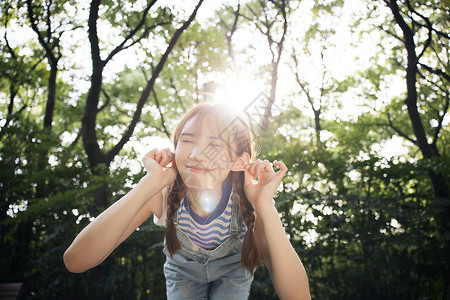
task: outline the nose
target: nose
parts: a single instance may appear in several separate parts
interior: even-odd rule
[[[189,158],[193,160],[200,161],[206,161],[206,156],[204,152],[205,148],[205,146],[198,143],[192,149],[189,155]]]

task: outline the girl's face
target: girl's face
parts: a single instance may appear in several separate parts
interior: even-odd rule
[[[216,131],[210,122],[206,119],[200,122],[196,121],[196,117],[187,121],[181,132],[175,152],[175,160],[177,168],[183,181],[188,188],[206,189],[217,189],[222,186],[222,183],[227,177],[234,164],[234,162],[230,156],[230,151],[227,144],[220,138],[220,132]]]

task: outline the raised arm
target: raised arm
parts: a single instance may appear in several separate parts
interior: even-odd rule
[[[98,265],[109,256],[111,252],[153,213],[157,213],[161,210],[162,200],[162,195],[161,190],[176,178],[176,171],[174,167],[162,168],[174,159],[173,155],[168,149],[161,151],[154,149],[145,155],[143,160],[147,173],[133,189],[103,212],[81,231],[66,251],[63,258],[67,269],[72,272],[78,273],[83,272]]]
[[[307,274],[300,259],[295,251],[286,235],[277,211],[273,202],[273,197],[282,179],[286,173],[287,169],[283,162],[274,162],[273,164],[281,168],[276,174],[270,162],[259,160],[246,166],[245,177],[245,191],[256,212],[255,237],[257,241],[259,249],[268,268],[276,291],[280,299],[311,299]],[[258,177],[258,182],[254,183],[251,179]]]

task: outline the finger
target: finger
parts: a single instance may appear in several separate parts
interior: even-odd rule
[[[174,154],[169,154],[167,157],[166,161],[164,162],[163,166],[169,166],[171,163],[171,166],[175,165],[173,163],[175,158]]]
[[[280,180],[284,177],[287,172],[288,169],[286,165],[281,161],[274,161],[273,164],[281,169],[276,173],[277,178],[278,176]]]
[[[167,166],[172,162],[174,162],[175,156],[176,155],[169,150],[166,154],[166,158],[165,159],[161,164],[163,166]],[[173,164],[172,165],[173,167]]]
[[[256,162],[252,162],[244,166],[244,169],[250,172],[251,176],[253,174],[256,163],[257,165],[257,160]]]
[[[253,163],[254,162],[250,162],[246,164],[242,167],[247,170],[248,170],[252,167]]]
[[[163,153],[162,151],[158,151],[156,156],[154,157],[157,159],[155,159],[160,165],[163,157]]]
[[[154,153],[155,149],[153,149],[149,151],[143,156],[142,161],[149,159],[154,159]]]
[[[144,158],[150,156],[148,155],[152,155],[151,154],[154,149],[151,150],[146,153],[145,154],[143,157]]]
[[[273,164],[271,163],[269,162],[271,161],[265,160],[263,171],[274,173],[275,173],[274,169],[273,168]]]
[[[160,165],[164,167],[169,161],[168,157],[169,157],[170,153],[169,155],[170,151],[167,149],[165,149],[161,151],[161,159],[159,163],[160,163]]]
[[[262,160],[259,159],[257,160],[256,161],[252,163],[251,168],[250,166],[249,170],[254,178],[257,176],[258,172],[257,172],[260,165],[263,163]]]
[[[271,164],[268,160],[264,160],[257,166],[255,172],[255,176],[259,176],[262,172],[273,172],[274,174],[273,168]]]

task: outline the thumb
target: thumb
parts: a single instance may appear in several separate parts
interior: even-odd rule
[[[145,168],[147,169],[147,171],[151,170],[151,168],[156,167],[154,166],[158,165],[155,160],[148,156],[144,156],[142,160],[143,163]]]
[[[281,182],[282,178],[284,177],[287,172],[288,169],[285,164],[281,161],[274,161],[273,164],[274,165],[279,167],[281,169],[274,175],[276,176],[275,178]]]

